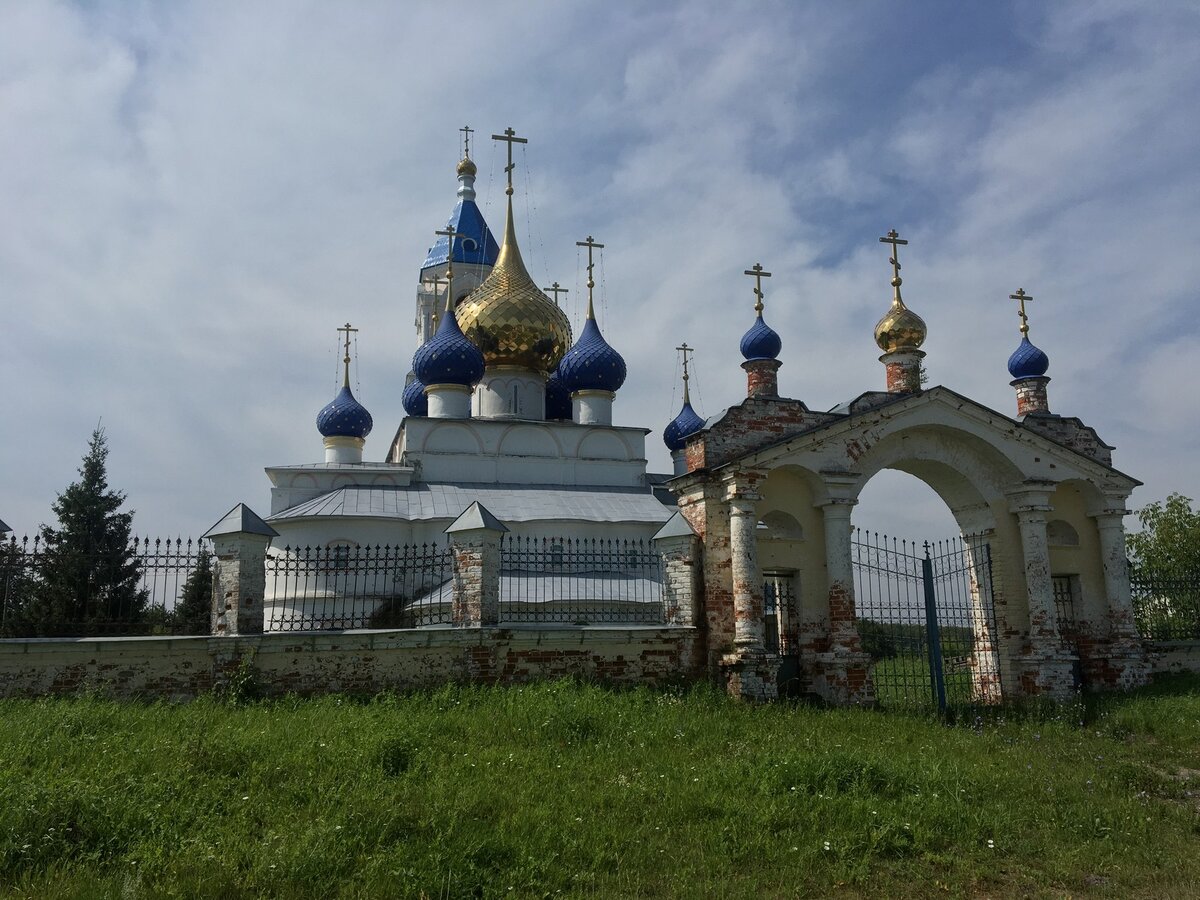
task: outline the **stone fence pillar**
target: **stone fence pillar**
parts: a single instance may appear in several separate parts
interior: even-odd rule
[[[663,599],[665,619],[668,624],[691,626],[696,625],[699,614],[697,607],[697,577],[699,557],[699,540],[689,522],[677,511],[652,538],[652,545],[663,559]]]
[[[233,636],[260,634],[264,631],[265,559],[270,540],[279,534],[245,505],[240,503],[202,536],[212,541],[214,550],[214,561],[211,634],[219,636]]]
[[[1128,512],[1122,501],[1094,515],[1098,533],[1107,603],[1107,613],[1109,628],[1101,671],[1095,674],[1099,675],[1102,687],[1128,689],[1146,684],[1150,679],[1150,665],[1134,620],[1125,532],[1123,518]]]
[[[500,541],[508,529],[484,507],[476,501],[445,529],[450,538],[453,561],[453,621],[456,626],[469,627],[494,626],[499,622]]]

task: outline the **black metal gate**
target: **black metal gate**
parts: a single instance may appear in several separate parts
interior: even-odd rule
[[[856,531],[852,541],[857,622],[864,649],[870,656],[877,700],[884,706],[935,707],[943,711],[948,705],[973,705],[999,702],[1002,696],[989,545],[980,538],[970,536],[920,545],[874,533]]]
[[[764,604],[764,644],[767,651],[779,657],[778,686],[782,696],[798,695],[800,688],[798,648],[799,616],[797,582],[797,575],[786,572],[766,572],[764,576],[763,590]]]

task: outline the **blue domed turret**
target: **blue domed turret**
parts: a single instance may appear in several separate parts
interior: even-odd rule
[[[443,315],[436,334],[417,350],[413,359],[413,369],[417,378],[423,385],[452,384],[470,387],[478,383],[483,377],[485,365],[483,356],[479,349],[464,336],[453,313],[448,311]]]
[[[557,372],[563,384],[570,393],[587,390],[616,391],[622,386],[627,374],[626,364],[620,354],[605,341],[591,312],[589,301],[589,315],[578,341],[567,351],[558,366]]]
[[[760,312],[751,328],[744,335],[741,340],[740,349],[743,356],[746,360],[772,360],[777,358],[781,349],[781,340],[778,334],[765,323]]]
[[[425,386],[419,379],[415,378],[405,387],[402,396],[403,407],[409,416],[428,416],[428,399],[425,394]]]
[[[665,427],[663,434],[663,440],[669,451],[673,453],[684,448],[687,438],[702,428],[705,422],[693,409],[689,400],[685,399],[681,412]]]
[[[563,383],[557,369],[550,375],[545,388],[545,419],[550,420],[571,420],[573,416],[573,411],[570,392]]]
[[[344,385],[334,399],[319,412],[316,419],[317,428],[323,437],[348,437],[365,439],[372,429],[373,423],[371,415],[354,397],[348,385]]]
[[[1049,367],[1049,359],[1045,353],[1030,342],[1027,336],[1023,336],[1020,344],[1010,357],[1008,361],[1008,369],[1013,379],[1020,379],[1044,376]]]

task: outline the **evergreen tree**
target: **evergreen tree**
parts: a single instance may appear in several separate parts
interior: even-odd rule
[[[108,450],[103,428],[96,427],[79,471],[80,478],[59,495],[52,508],[59,521],[57,527],[43,525],[39,531],[43,547],[36,596],[31,599],[25,616],[36,634],[100,634],[126,630],[147,618],[148,592],[139,589],[140,564],[131,540],[132,512],[120,512],[126,495],[108,487],[106,468]]]
[[[210,633],[210,620],[212,604],[213,577],[211,555],[206,548],[201,547],[196,565],[189,574],[184,584],[177,604],[172,614],[171,630],[178,634],[201,635]]]

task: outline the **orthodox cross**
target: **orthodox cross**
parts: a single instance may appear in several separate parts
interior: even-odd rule
[[[344,366],[344,378],[343,387],[349,387],[349,379],[350,351],[351,334],[359,331],[359,329],[352,327],[348,321],[345,325],[336,329],[340,333],[345,332],[344,351],[345,355],[343,360]]]
[[[469,158],[469,145],[470,135],[474,130],[468,126],[464,126],[458,130],[464,134],[464,158]]]
[[[685,343],[675,349],[681,352],[683,363],[682,362],[683,372],[683,400],[685,404],[690,403],[688,383],[689,379],[688,364],[688,353],[694,354],[694,349]]]
[[[435,331],[439,321],[437,304],[436,303],[438,288],[442,285],[448,285],[447,280],[442,278],[435,273],[429,280],[435,297],[435,302],[431,318],[431,326]]]
[[[606,245],[596,243],[590,234],[584,242],[576,242],[576,246],[586,246],[588,249],[588,266],[587,264],[588,278],[587,284],[588,292],[588,303],[587,318],[594,319],[594,314],[592,294],[595,283],[593,277],[593,249],[601,249]]]
[[[761,286],[761,279],[764,277],[771,277],[772,273],[764,271],[761,263],[757,263],[750,269],[744,271],[744,274],[755,277],[756,282],[756,286],[754,290],[756,297],[755,311],[760,317],[764,308],[763,299],[764,295]]]
[[[1010,295],[1010,299],[1018,300],[1019,304],[1019,316],[1021,320],[1020,332],[1027,337],[1029,330],[1028,319],[1025,307],[1025,303],[1034,299],[1032,295],[1026,294],[1023,288],[1018,288],[1015,294]]]
[[[893,265],[893,277],[891,283],[895,290],[895,299],[900,300],[900,286],[902,282],[900,275],[901,264],[898,261],[898,246],[908,244],[908,240],[900,239],[897,231],[893,228],[886,236],[879,238],[880,242],[892,244],[892,254],[888,261]]]
[[[447,229],[435,231],[435,235],[447,237],[448,244],[448,253],[446,278],[447,290],[447,296],[446,309],[449,311],[453,309],[452,302],[452,291],[453,273],[452,269],[453,253],[453,244],[455,239],[459,237],[465,236],[465,233],[459,232],[451,225],[448,224]]]
[[[559,283],[556,281],[549,287],[543,288],[542,290],[548,293],[553,293],[555,304],[560,306],[558,296],[561,293],[566,293],[570,290],[564,287],[560,287]]]
[[[524,144],[529,143],[527,139],[516,137],[514,129],[507,127],[502,135],[493,134],[491,139],[505,141],[507,144],[507,163],[505,170],[507,177],[507,181],[506,194],[511,196],[513,192],[512,177],[512,172],[515,167],[513,161],[513,144],[516,143]]]

